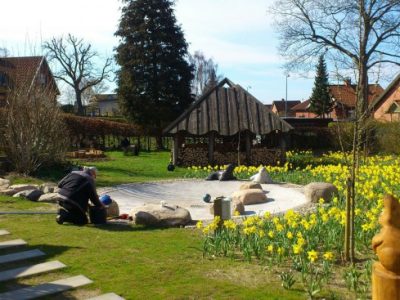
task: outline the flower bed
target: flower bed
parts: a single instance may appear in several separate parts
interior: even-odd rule
[[[357,295],[368,293],[371,275],[371,260],[374,256],[371,247],[371,239],[379,229],[378,218],[382,210],[383,204],[382,199],[385,193],[400,197],[400,158],[390,156],[374,156],[368,158],[360,167],[356,188],[357,192],[355,216],[355,243],[357,256],[365,260],[354,267],[345,268],[344,276],[333,274],[333,267],[343,266],[344,229],[346,216],[345,207],[345,196],[346,179],[349,174],[348,168],[341,164],[333,165],[307,166],[303,169],[291,169],[290,163],[277,167],[265,166],[273,178],[298,178],[298,181],[317,181],[321,180],[333,183],[339,189],[339,197],[334,198],[332,203],[325,203],[321,200],[315,211],[304,215],[291,210],[282,216],[275,216],[267,215],[244,218],[242,224],[239,225],[231,220],[225,222],[220,230],[217,225],[220,220],[216,220],[208,225],[198,224],[204,235],[203,251],[205,256],[215,256],[240,257],[246,260],[257,260],[269,266],[278,265],[282,266],[280,275],[283,287],[290,288],[297,282],[301,284],[303,288],[311,298],[320,292],[324,285],[334,278],[341,281],[352,291]],[[238,167],[234,170],[236,176],[245,178],[257,171],[258,167]],[[192,168],[188,172],[193,176],[210,171],[212,167]],[[332,153],[325,156],[330,160],[335,159],[344,161],[344,154]],[[289,174],[297,174],[293,177]]]

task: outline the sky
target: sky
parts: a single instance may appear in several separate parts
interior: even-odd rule
[[[266,13],[272,0],[176,0],[175,13],[178,23],[182,28],[191,53],[197,50],[202,51],[206,57],[211,58],[218,64],[219,73],[245,88],[258,99],[266,104],[286,97],[286,87],[288,100],[306,100],[311,95],[314,79],[314,73],[308,79],[291,72],[287,78],[282,67],[284,63],[277,50],[278,40],[270,21],[272,17]],[[120,8],[122,4],[119,0],[14,0],[2,2],[2,16],[0,20],[0,48],[7,48],[11,56],[38,55],[42,54],[40,47],[41,42],[56,36],[71,34],[88,42],[103,58],[114,54],[114,49],[118,44],[118,39],[114,35],[121,15]],[[115,84],[109,83],[110,89],[115,88]]]

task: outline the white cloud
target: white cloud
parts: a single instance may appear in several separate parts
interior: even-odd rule
[[[283,62],[276,49],[276,40],[270,25],[270,18],[267,14],[267,9],[272,0],[177,0],[175,7],[177,20],[182,27],[191,52],[202,50],[207,57],[212,57],[219,66],[220,71],[235,82],[244,86],[251,86],[250,92],[261,100],[274,99],[280,99],[284,90],[284,76],[281,67]],[[41,41],[52,37],[70,33],[92,44],[94,48],[101,54],[109,56],[113,54],[113,49],[119,42],[114,35],[117,28],[120,17],[121,0],[71,0],[67,1],[55,0],[13,0],[2,3],[2,16],[0,20],[0,47],[6,47],[17,55],[28,55],[33,54],[31,48],[36,48],[35,54],[39,54]],[[288,94],[295,93],[294,82],[298,81],[293,76]],[[304,88],[304,95],[309,93],[308,88],[303,84],[298,89]],[[299,98],[292,94],[294,99]]]

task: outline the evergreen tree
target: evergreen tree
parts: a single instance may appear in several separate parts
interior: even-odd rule
[[[310,99],[310,111],[314,113],[323,118],[332,110],[332,105],[333,105],[328,89],[328,77],[327,73],[325,60],[323,55],[321,55],[318,62],[314,84],[313,90]]]
[[[177,24],[173,9],[173,0],[123,0],[122,14],[118,30],[115,34],[120,38],[120,43],[116,50],[116,59],[120,67],[118,74],[118,86],[117,91],[123,110],[128,118],[136,123],[156,132],[157,136],[157,147],[162,148],[161,138],[162,128],[172,121],[192,103],[193,99],[191,94],[192,66],[186,61],[188,55],[187,46],[182,30]]]

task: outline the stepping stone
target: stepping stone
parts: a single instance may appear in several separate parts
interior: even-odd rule
[[[16,253],[5,255],[0,256],[0,264],[3,263],[7,263],[21,260],[28,259],[36,257],[45,255],[45,253],[37,249],[33,249],[35,250],[30,250]]]
[[[4,230],[0,229],[0,236],[4,235],[8,235],[10,233],[6,230]]]
[[[27,243],[27,242],[21,239],[15,239],[17,240],[12,240],[8,241],[0,242],[0,249],[4,249],[12,247],[21,246],[26,245]]]
[[[66,267],[65,265],[58,261],[50,261],[52,262],[48,262],[29,266],[21,267],[5,271],[0,272],[0,282],[19,278],[37,274],[59,269]]]
[[[88,299],[86,300],[125,300],[125,299],[121,297],[114,293],[109,293],[105,294]]]
[[[0,299],[5,300],[27,300],[54,294],[57,293],[62,292],[92,283],[92,281],[86,277],[82,275],[71,277],[47,283],[29,287],[27,287],[16,290],[3,293],[0,294]]]

